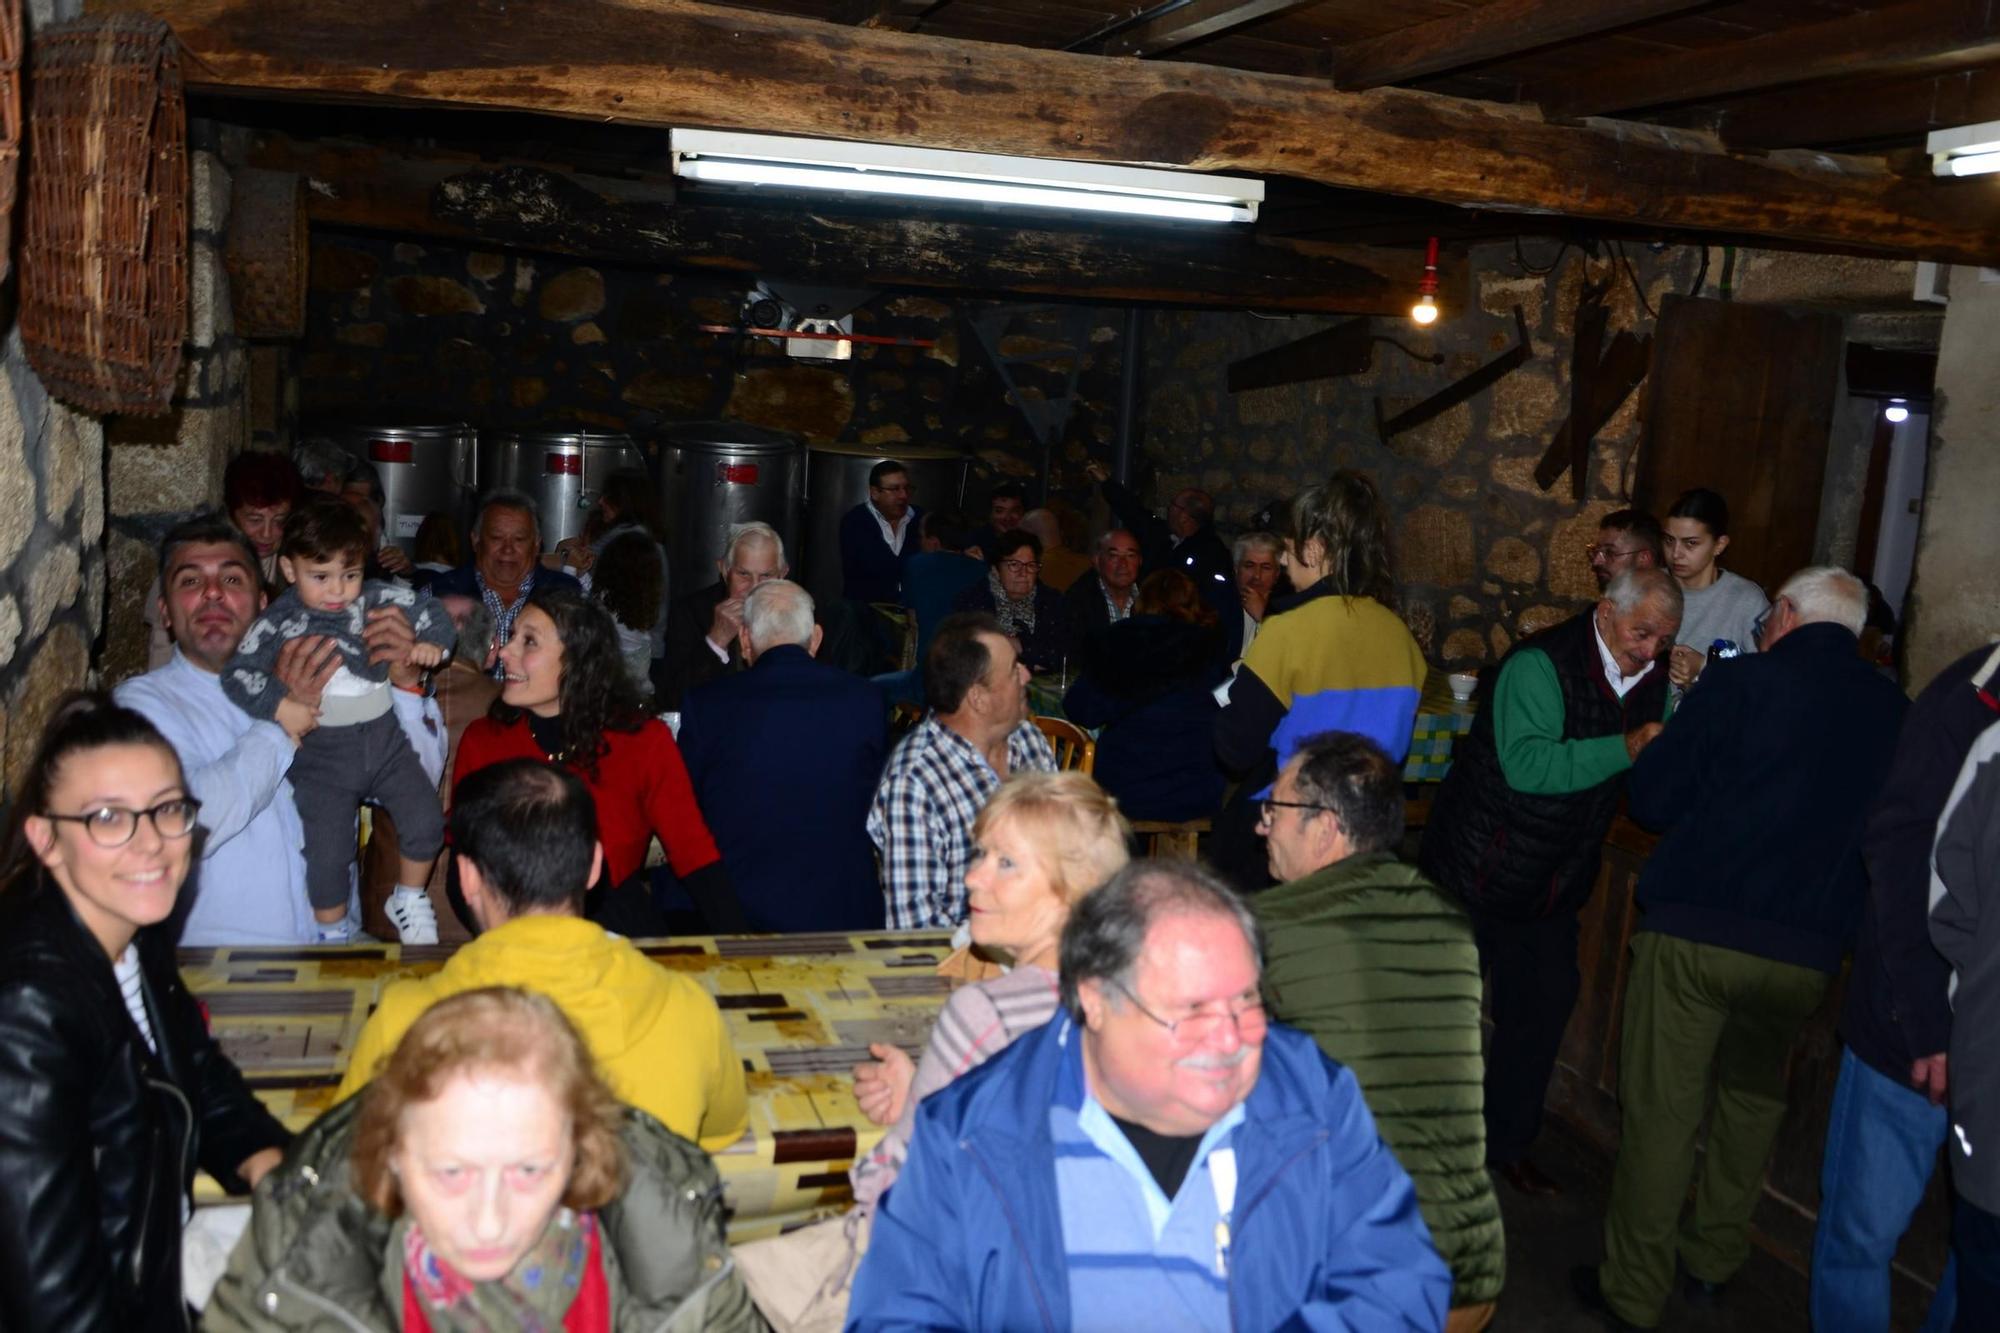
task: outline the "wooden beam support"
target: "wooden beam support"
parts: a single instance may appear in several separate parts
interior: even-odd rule
[[[907,32],[915,30],[919,23],[947,0],[843,0],[839,13],[839,21],[853,26]]]
[[[1350,91],[1393,85],[1492,61],[1701,7],[1713,0],[1492,0],[1485,5],[1340,46],[1330,54],[1335,85]]]
[[[1104,41],[1101,53],[1113,56],[1149,57],[1212,37],[1244,25],[1314,5],[1319,0],[1192,0],[1187,4],[1161,16],[1116,33]]]
[[[1815,86],[1740,101],[1723,106],[1708,123],[1731,147],[1776,148],[1859,143],[1925,134],[1932,130],[2000,119],[2000,64],[1943,74],[1868,83]]]
[[[438,0],[407,9],[328,4],[323,0],[93,0],[102,7],[141,11],[170,23],[181,42],[189,87],[202,92],[522,110],[588,119],[733,128],[1045,157],[1275,175],[1459,204],[1737,235],[1832,249],[1898,253],[1971,264],[2000,261],[2000,215],[1986,190],[1896,174],[1879,161],[1812,153],[1733,156],[1709,135],[1636,124],[1552,125],[1532,109],[1394,89],[1344,94],[1319,81],[1173,62],[1142,62],[862,29],[683,0],[572,0],[553,6]]]
[[[1994,0],[1909,0],[1904,4],[1777,31],[1733,44],[1651,56],[1606,66],[1528,91],[1549,116],[1576,117],[1663,105],[1691,103],[1726,95],[1823,79],[1941,71],[2000,60],[2000,5]]]
[[[1250,237],[1020,228],[907,217],[853,217],[801,208],[695,205],[676,200],[672,182],[601,179],[541,166],[501,165],[342,143],[301,143],[271,133],[253,139],[247,163],[306,177],[309,220],[321,224],[513,246],[626,265],[776,273],[806,281],[1122,301],[1337,313],[1391,313],[1407,307],[1422,260],[1411,251],[1257,242]],[[1464,258],[1447,255],[1444,276],[1446,315],[1466,286]]]

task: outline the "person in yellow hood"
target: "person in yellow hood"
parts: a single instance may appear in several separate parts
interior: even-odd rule
[[[433,976],[391,983],[357,1040],[338,1097],[344,1100],[363,1088],[417,1018],[437,1000],[490,985],[538,990],[555,1002],[580,1032],[616,1095],[707,1150],[721,1149],[740,1136],[748,1123],[744,1076],[716,1003],[696,982],[657,965],[626,940],[581,917],[585,889],[599,874],[602,857],[592,799],[579,778],[550,764],[522,759],[492,764],[468,776],[454,792],[450,840],[465,898],[482,930]]]

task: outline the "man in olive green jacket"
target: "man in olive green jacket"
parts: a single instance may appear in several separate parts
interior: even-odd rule
[[[1455,1279],[1448,1333],[1469,1333],[1489,1323],[1505,1275],[1502,1219],[1486,1168],[1482,1109],[1481,974],[1470,922],[1455,901],[1394,855],[1404,831],[1401,771],[1373,741],[1349,732],[1327,732],[1306,741],[1284,767],[1264,804],[1258,830],[1266,839],[1270,870],[1281,883],[1250,900],[1268,936],[1264,988],[1272,1016],[1312,1034],[1324,1052],[1353,1070],[1383,1138],[1414,1181],[1420,1211]]]

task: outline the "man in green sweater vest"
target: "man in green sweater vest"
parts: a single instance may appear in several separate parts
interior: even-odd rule
[[[1305,742],[1284,767],[1263,806],[1259,830],[1266,840],[1270,870],[1281,883],[1250,900],[1268,938],[1264,990],[1272,1015],[1312,1035],[1324,1052],[1353,1070],[1383,1138],[1414,1182],[1420,1211],[1455,1281],[1447,1333],[1471,1333],[1490,1322],[1504,1278],[1505,1250],[1501,1216],[1486,1167],[1480,1020],[1481,973],[1471,925],[1459,904],[1394,855],[1405,831],[1400,770],[1374,742],[1351,732],[1326,732]]]

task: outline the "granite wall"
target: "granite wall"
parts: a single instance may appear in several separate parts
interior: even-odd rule
[[[975,456],[974,496],[994,476],[1033,477],[1041,451],[973,328],[973,319],[1000,308],[991,303],[884,293],[855,311],[854,333],[915,340],[927,346],[855,345],[849,362],[803,361],[784,355],[773,340],[704,332],[700,325],[743,326],[748,277],[622,269],[543,256],[314,231],[307,334],[296,361],[299,412],[305,424],[336,417],[460,419],[491,427],[579,426],[640,434],[674,421],[730,419],[794,432],[810,441],[962,448]],[[1024,396],[1047,399],[1063,394],[1070,362],[1080,359],[1069,437],[1109,441],[1118,397],[1123,317],[1117,311],[1081,309],[1078,323],[1066,329],[1059,314],[1017,317],[1001,332],[1000,347]]]
[[[1597,593],[1585,553],[1602,515],[1623,505],[1641,432],[1643,383],[1595,438],[1584,503],[1574,503],[1566,474],[1546,493],[1533,481],[1534,468],[1569,409],[1575,314],[1584,284],[1609,281],[1606,344],[1622,329],[1648,334],[1663,295],[1694,291],[1702,251],[1628,246],[1629,262],[1538,244],[1480,246],[1471,254],[1471,288],[1460,310],[1426,332],[1406,319],[1377,318],[1372,329],[1423,354],[1442,353],[1445,364],[1433,367],[1386,343],[1376,343],[1370,368],[1362,374],[1231,394],[1225,384],[1229,362],[1297,340],[1338,320],[1181,311],[1153,314],[1146,341],[1144,450],[1153,494],[1196,485],[1215,495],[1224,527],[1240,526],[1261,508],[1343,467],[1371,473],[1391,508],[1403,614],[1428,655],[1440,665],[1463,666],[1498,657],[1520,636],[1569,616]],[[1516,345],[1514,307],[1519,306],[1530,334],[1533,357],[1498,383],[1419,427],[1381,440],[1376,417],[1391,418]]]

